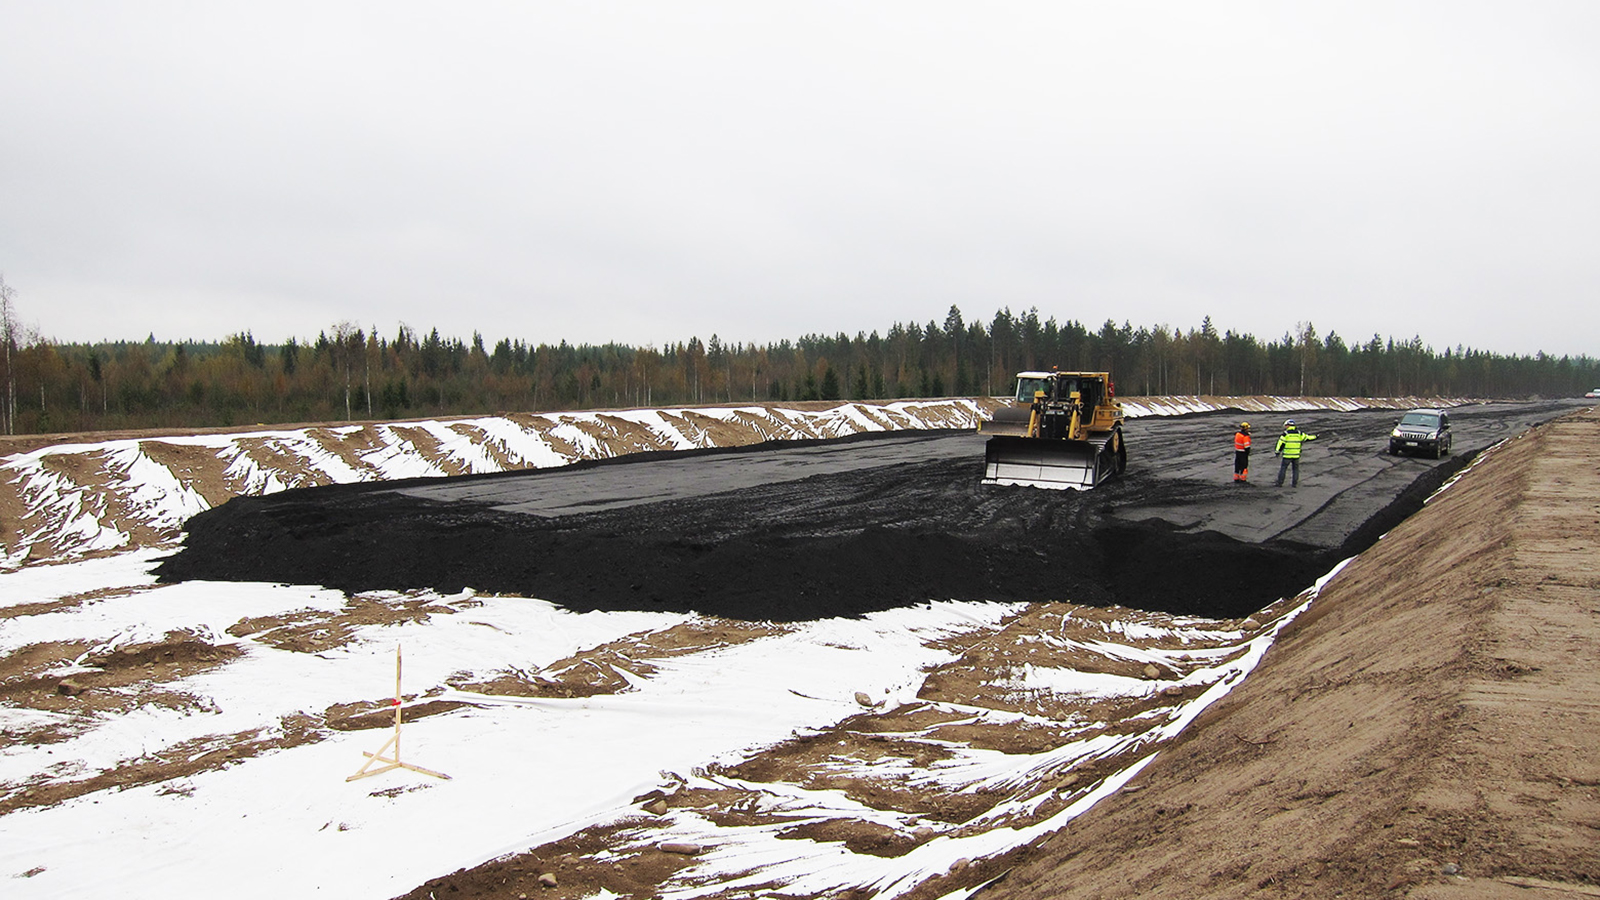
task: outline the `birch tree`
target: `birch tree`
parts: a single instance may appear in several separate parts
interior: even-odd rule
[[[336,375],[341,368],[344,378],[343,396],[345,413],[345,421],[351,421],[353,417],[351,400],[353,359],[356,351],[364,342],[360,329],[352,321],[341,321],[334,326],[334,362]]]
[[[0,342],[3,346],[3,362],[6,393],[3,402],[3,415],[5,434],[10,435],[15,434],[16,404],[16,382],[14,365],[18,349],[20,328],[14,302],[15,290],[5,283],[3,275],[0,275]]]

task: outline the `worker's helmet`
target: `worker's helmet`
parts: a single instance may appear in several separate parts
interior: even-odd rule
[[[1290,431],[1295,430],[1296,426],[1295,420],[1291,419],[1285,420],[1284,426],[1285,430]]]
[[[1251,427],[1248,422],[1241,422],[1239,427],[1240,431],[1247,433],[1249,432]]]

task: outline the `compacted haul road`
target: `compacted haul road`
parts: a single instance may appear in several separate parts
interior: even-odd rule
[[[1460,407],[1452,411],[1455,455],[1440,461],[1388,456],[1387,434],[1398,414],[1389,410],[1293,414],[1302,430],[1318,435],[1302,459],[1300,487],[1275,487],[1271,449],[1284,417],[1250,417],[1257,439],[1249,485],[1232,483],[1232,433],[1240,418],[1231,412],[1128,422],[1129,468],[1122,478],[1089,492],[982,486],[983,437],[972,433],[919,433],[677,454],[646,454],[568,468],[382,484],[340,485],[234,500],[191,521],[184,549],[161,567],[160,577],[317,583],[350,591],[423,588],[518,593],[581,609],[689,610],[746,619],[794,620],[859,613],[932,599],[1071,600],[1224,617],[1243,615],[1299,589],[1394,525],[1479,449],[1582,404],[1573,400]]]

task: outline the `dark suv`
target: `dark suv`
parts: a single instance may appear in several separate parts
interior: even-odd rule
[[[1390,435],[1388,449],[1391,456],[1405,453],[1431,456],[1436,459],[1449,455],[1451,446],[1450,424],[1448,414],[1440,409],[1412,409],[1398,420]]]

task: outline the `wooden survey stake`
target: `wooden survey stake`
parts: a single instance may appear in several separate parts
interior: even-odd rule
[[[358,772],[346,778],[347,782],[389,771],[399,767],[441,779],[450,780],[449,775],[400,761],[400,736],[402,721],[401,660],[401,648],[397,644],[396,657],[396,672],[395,695],[393,700],[394,716],[393,734],[376,753],[363,752],[364,756],[369,757]],[[371,768],[375,763],[384,763],[379,768]],[[392,748],[392,757],[383,755]]]

